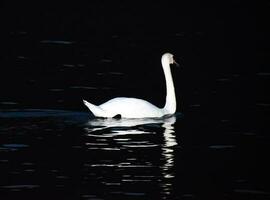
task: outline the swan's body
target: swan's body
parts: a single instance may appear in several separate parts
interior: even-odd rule
[[[165,53],[162,57],[161,61],[165,77],[167,94],[166,99],[166,103],[163,108],[159,108],[152,104],[144,100],[135,98],[118,97],[110,100],[98,106],[95,105],[83,100],[84,103],[88,108],[96,117],[100,117],[111,118],[119,115],[123,118],[158,118],[162,117],[166,115],[171,115],[175,113],[176,109],[176,102],[174,86],[170,68],[170,64],[176,63],[173,58],[173,55],[169,53]]]
[[[164,115],[161,109],[150,103],[144,100],[135,98],[118,97],[113,99],[112,99],[98,106],[93,105],[86,101],[84,101],[85,105],[91,110],[96,117],[114,117],[118,115],[121,115],[121,117],[126,118],[146,118],[161,117]],[[99,107],[96,110],[92,107]]]

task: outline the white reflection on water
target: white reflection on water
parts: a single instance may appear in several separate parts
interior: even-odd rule
[[[126,160],[117,161],[115,160],[104,162],[104,159],[100,158],[94,163],[90,162],[88,166],[92,168],[101,167],[116,168],[123,170],[123,175],[121,184],[132,183],[137,183],[142,181],[153,182],[158,180],[158,184],[161,189],[159,191],[163,195],[168,197],[172,194],[173,186],[173,179],[175,178],[174,167],[174,149],[178,144],[175,135],[174,125],[176,121],[176,116],[166,117],[167,118],[151,119],[93,119],[87,122],[85,127],[86,135],[90,141],[85,144],[89,151],[104,151],[111,152],[110,149],[120,151],[117,155],[124,154],[125,150],[133,152],[129,158],[128,155]],[[139,167],[145,171],[150,169],[150,173],[145,178],[142,171],[135,170],[135,173],[128,170],[137,169]],[[142,151],[144,155],[143,160],[136,152],[140,152]],[[159,156],[151,154],[154,152],[160,154]],[[160,169],[158,174],[155,169],[158,167]],[[137,177],[144,177],[139,179]]]
[[[175,115],[170,117],[162,118],[155,118],[135,119],[121,119],[107,118],[109,119],[97,118],[93,119],[87,122],[86,127],[87,127],[86,130],[88,133],[93,132],[99,130],[104,130],[110,128],[120,127],[125,128],[130,128],[127,132],[134,130],[136,130],[136,126],[152,124],[163,124],[162,127],[166,128],[175,123],[176,119]]]
[[[164,158],[165,162],[163,166],[161,167],[163,176],[165,180],[161,183],[162,193],[165,195],[170,195],[170,194],[172,190],[172,181],[169,180],[172,179],[175,177],[173,169],[174,165],[174,149],[171,147],[177,146],[178,144],[175,137],[174,133],[175,133],[173,125],[176,121],[176,119],[177,118],[173,117],[168,121],[164,122],[162,126],[162,127],[166,128],[164,130],[163,136],[164,134],[164,144],[162,147],[162,155]]]

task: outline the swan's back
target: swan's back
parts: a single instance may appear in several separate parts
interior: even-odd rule
[[[161,109],[150,103],[144,100],[135,98],[118,97],[110,100],[100,105],[99,107],[106,112],[113,116],[120,114],[122,116],[120,117],[129,118],[135,118],[156,117],[162,117],[163,115],[162,109]]]

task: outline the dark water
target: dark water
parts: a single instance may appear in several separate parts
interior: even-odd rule
[[[185,116],[179,113],[172,117],[161,119],[91,119],[88,113],[56,110],[7,110],[0,112],[1,124],[1,145],[0,149],[1,183],[0,192],[7,199],[28,198],[39,199],[55,198],[66,199],[204,199],[268,199],[270,195],[268,191],[268,175],[269,165],[267,161],[268,156],[267,151],[269,142],[268,137],[257,133],[246,125],[241,128],[233,125],[234,121],[230,119],[217,120],[211,119],[211,125],[204,119]]]
[[[41,194],[50,196],[54,194],[54,198],[67,198],[71,197],[81,199],[103,199],[115,197],[119,199],[132,198],[157,198],[173,196],[173,188],[175,173],[175,152],[181,149],[177,142],[174,127],[177,117],[175,116],[169,118],[159,119],[132,120],[128,119],[117,120],[113,119],[89,119],[89,115],[86,113],[59,111],[32,110],[24,111],[9,111],[1,114],[5,125],[1,127],[1,132],[4,132],[1,143],[1,173],[1,177],[5,177],[6,185],[1,185],[1,191],[16,197],[23,195],[39,198]],[[13,126],[15,122],[17,126]]]
[[[269,59],[269,51],[266,47],[267,33],[263,25],[267,18],[267,5],[260,10],[260,24],[255,21],[253,5],[237,2],[215,3],[195,1],[189,2],[183,1],[175,5],[159,3],[154,4],[108,3],[25,4],[20,2],[16,7],[11,3],[5,3],[1,13],[3,19],[1,35],[1,44],[0,93],[0,199],[89,199],[93,200],[110,199],[233,199],[241,200],[270,199],[269,151],[270,147],[269,126],[270,100],[268,95],[270,82]],[[160,62],[161,54],[168,51],[174,54],[181,67],[172,69],[177,97],[177,114],[169,118],[136,120],[94,119],[82,103],[82,99],[98,104],[116,96],[138,97],[147,100],[160,107],[164,105],[165,95],[165,85]],[[255,23],[258,33],[254,31]]]

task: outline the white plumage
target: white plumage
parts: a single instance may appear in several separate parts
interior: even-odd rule
[[[167,93],[165,106],[163,108],[159,108],[152,104],[144,100],[135,98],[119,97],[110,100],[98,106],[95,105],[83,100],[84,103],[93,114],[97,117],[101,117],[110,118],[114,117],[118,115],[124,118],[158,118],[162,117],[166,115],[173,115],[176,111],[176,102],[174,86],[170,68],[170,64],[176,63],[173,58],[173,55],[169,53],[164,53],[161,60],[166,82],[166,89]]]

